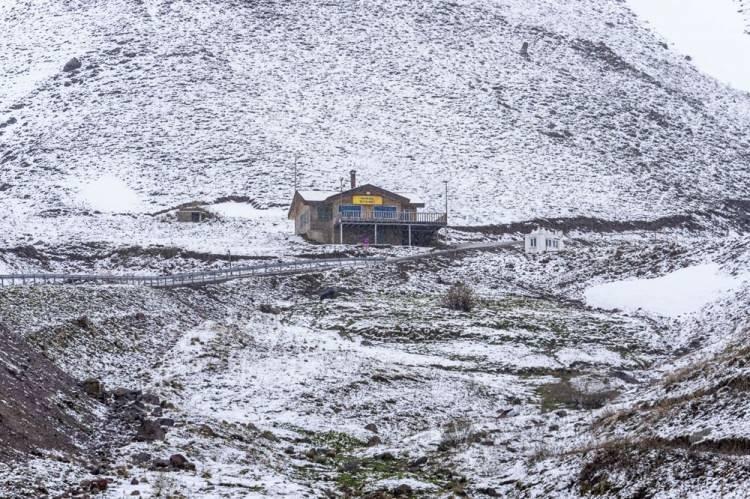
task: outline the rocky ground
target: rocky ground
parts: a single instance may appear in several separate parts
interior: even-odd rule
[[[64,373],[53,377],[63,388],[43,380],[20,388],[27,393],[66,390],[74,405],[64,407],[63,416],[78,423],[62,443],[44,434],[20,449],[22,465],[0,470],[0,490],[11,497],[46,492],[53,496],[97,492],[112,496],[183,497],[452,497],[530,497],[598,494],[631,497],[665,494],[678,480],[683,494],[709,493],[745,481],[744,409],[735,398],[745,390],[742,294],[729,296],[697,315],[675,320],[644,314],[590,309],[580,300],[587,285],[607,280],[657,275],[710,258],[732,270],[748,257],[743,238],[718,240],[670,230],[661,233],[577,234],[562,255],[530,257],[517,249],[478,251],[378,268],[366,274],[345,271],[241,281],[192,289],[155,290],[127,287],[63,286],[0,289],[0,322],[25,349]],[[478,305],[470,312],[452,311],[442,301],[448,289],[459,281],[475,290]],[[320,300],[321,289],[336,287],[334,299]],[[15,425],[22,419],[5,415],[1,424]],[[470,233],[454,232],[451,239],[476,238]]]

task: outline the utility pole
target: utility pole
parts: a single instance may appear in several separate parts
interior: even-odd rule
[[[293,183],[294,191],[296,192],[298,188],[298,166],[297,168],[298,163],[299,153],[295,153],[294,157],[293,172]]]
[[[229,265],[230,274],[231,276],[232,269],[231,252],[231,250],[227,250],[227,253]]]
[[[343,245],[343,212],[342,208],[343,204],[343,187],[344,179],[342,176],[340,179],[340,187],[339,212],[340,238],[340,244]]]
[[[448,223],[448,180],[444,180],[443,182],[445,187],[445,193],[444,191],[445,201],[445,213],[446,227]]]

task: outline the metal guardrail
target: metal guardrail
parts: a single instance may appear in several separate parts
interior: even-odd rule
[[[288,262],[283,262],[250,266],[235,266],[225,269],[152,276],[124,275],[64,274],[41,273],[0,275],[0,287],[7,286],[51,284],[82,284],[86,283],[120,285],[136,285],[161,288],[218,283],[241,278],[290,274],[327,270],[337,268],[349,268],[384,263],[386,259],[381,256],[371,258],[343,258]]]
[[[445,213],[417,212],[404,211],[391,213],[369,214],[362,214],[357,212],[345,210],[340,214],[335,217],[335,223],[339,223],[343,221],[345,223],[374,223],[391,224],[395,223],[400,224],[424,224],[447,225],[447,218]]]
[[[59,274],[47,273],[12,274],[0,275],[0,287],[31,285],[58,284],[82,284],[89,283],[107,285],[129,285],[165,288],[219,283],[242,278],[285,275],[345,268],[352,268],[383,264],[394,264],[428,258],[453,255],[459,252],[474,250],[505,248],[520,245],[519,241],[505,241],[497,243],[470,244],[449,249],[427,252],[404,257],[335,258],[273,263],[248,266],[235,266],[224,269],[163,275],[146,276],[130,275]]]

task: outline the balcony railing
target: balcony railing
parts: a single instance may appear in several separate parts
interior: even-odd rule
[[[447,218],[445,213],[423,212],[411,212],[405,211],[401,212],[383,213],[372,213],[364,214],[360,212],[344,210],[336,217],[336,223],[368,223],[401,224],[424,224],[447,225]]]

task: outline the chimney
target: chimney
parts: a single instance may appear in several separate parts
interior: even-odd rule
[[[354,189],[356,186],[356,170],[351,170],[350,173],[350,177],[351,189]]]

